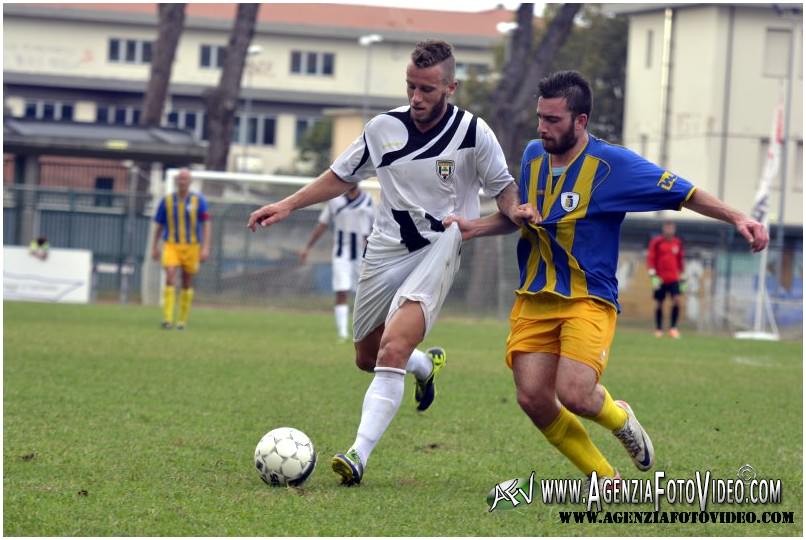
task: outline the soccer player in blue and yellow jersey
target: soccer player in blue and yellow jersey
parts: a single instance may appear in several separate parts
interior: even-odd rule
[[[166,277],[164,292],[163,319],[162,328],[173,329],[176,275],[180,266],[182,270],[182,289],[180,294],[179,313],[176,325],[176,329],[185,329],[193,297],[192,279],[198,271],[200,262],[206,261],[210,254],[211,224],[206,200],[203,195],[190,191],[191,174],[188,169],[181,169],[177,176],[177,192],[164,197],[160,203],[154,219],[157,225],[154,233],[152,253],[153,260],[160,260],[159,240],[164,240],[165,244],[161,258]]]
[[[685,208],[733,224],[755,251],[763,250],[769,240],[764,226],[686,181],[625,148],[609,144],[586,132],[593,102],[589,83],[577,72],[558,72],[540,81],[537,109],[539,139],[529,143],[523,153],[520,183],[521,203],[539,211],[542,221],[521,225],[517,250],[520,284],[510,318],[511,329],[506,348],[506,361],[513,371],[519,404],[546,439],[586,475],[617,478],[618,472],[595,446],[579,417],[585,417],[612,431],[624,445],[638,470],[646,471],[654,465],[654,446],[627,403],[613,400],[599,380],[608,363],[619,308],[616,273],[621,225],[626,212],[667,210]],[[500,212],[474,221],[451,217],[445,222],[458,222],[465,239],[517,230]]]

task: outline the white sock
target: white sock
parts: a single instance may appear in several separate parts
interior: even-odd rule
[[[339,304],[335,306],[334,310],[336,325],[339,338],[348,338],[349,309],[347,304]]]
[[[356,449],[364,466],[365,466],[374,448],[398,411],[403,396],[405,371],[401,369],[382,367],[376,367],[374,377],[365,395],[362,410],[362,414],[355,442],[350,449]]]
[[[433,369],[433,363],[430,357],[424,352],[415,348],[406,364],[406,371],[413,374],[417,380],[422,381],[426,379],[431,373]]]

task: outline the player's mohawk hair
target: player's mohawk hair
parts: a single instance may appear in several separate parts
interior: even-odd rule
[[[449,84],[454,81],[455,73],[455,62],[452,45],[442,40],[425,40],[417,43],[411,54],[412,63],[419,68],[426,68],[441,64],[443,64],[445,78],[445,82]]]

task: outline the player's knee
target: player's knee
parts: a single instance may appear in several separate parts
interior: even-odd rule
[[[516,398],[519,405],[524,412],[531,417],[533,417],[542,411],[550,409],[555,397],[538,388],[524,388],[522,387],[517,389]]]
[[[583,416],[594,416],[600,411],[594,411],[592,406],[593,396],[594,398],[592,389],[582,385],[571,382],[557,385],[557,394],[560,401],[568,410],[575,414]]]
[[[384,340],[381,344],[378,354],[377,365],[387,367],[404,368],[412,351],[412,347],[402,339],[392,339]]]

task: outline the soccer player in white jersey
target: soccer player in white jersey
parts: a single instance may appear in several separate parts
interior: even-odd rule
[[[316,180],[287,198],[250,213],[248,228],[267,227],[285,219],[292,211],[338,196],[363,179],[377,175],[381,188],[381,202],[368,244],[356,294],[354,313],[354,337],[357,366],[375,375],[365,395],[355,443],[343,454],[336,454],[330,463],[345,485],[360,484],[369,456],[396,414],[402,400],[405,373],[412,373],[416,379],[415,398],[418,410],[425,411],[435,398],[434,377],[445,363],[445,351],[437,348],[424,352],[416,348],[430,331],[459,267],[461,233],[455,223],[446,230],[441,221],[450,215],[473,219],[479,216],[479,188],[495,199],[501,213],[517,224],[538,219],[532,206],[519,204],[518,188],[507,168],[505,158],[497,139],[483,120],[447,102],[457,87],[452,47],[444,41],[431,40],[416,44],[405,74],[409,105],[376,116],[367,123],[361,136]]]
[[[328,201],[320,214],[317,225],[314,229],[305,247],[299,254],[300,262],[305,265],[311,248],[333,222],[334,228],[332,255],[332,285],[335,296],[334,313],[339,341],[348,340],[348,293],[355,290],[358,281],[363,251],[374,220],[374,210],[371,197],[356,185],[343,195]]]

